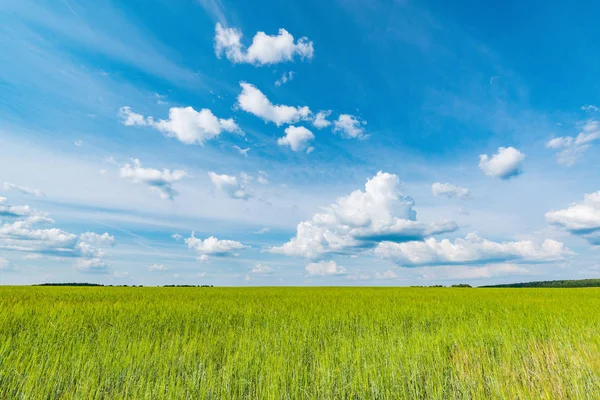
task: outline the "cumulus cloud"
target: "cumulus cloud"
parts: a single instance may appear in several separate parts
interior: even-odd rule
[[[150,187],[151,190],[158,192],[161,198],[173,200],[179,193],[173,188],[173,184],[181,180],[188,175],[182,170],[176,170],[172,171],[168,169],[161,170],[150,168],[143,168],[139,159],[133,159],[133,165],[127,163],[120,168],[120,176],[125,179],[129,179],[136,183],[142,183]]]
[[[189,249],[196,251],[200,256],[200,261],[204,261],[208,260],[208,256],[218,256],[220,257],[237,256],[236,251],[244,249],[248,247],[237,241],[227,240],[220,240],[212,236],[204,240],[195,237],[195,232],[192,232],[190,237],[184,240]]]
[[[247,175],[243,175],[240,180],[234,176],[224,174],[220,175],[213,172],[208,172],[209,176],[214,186],[223,193],[229,197],[235,199],[248,200],[251,196],[245,189],[243,182],[247,181]]]
[[[346,275],[347,271],[344,267],[339,265],[334,261],[321,261],[323,262],[309,263],[305,268],[309,276],[325,276]]]
[[[318,129],[322,129],[327,127],[331,125],[333,123],[327,119],[331,114],[332,110],[320,110],[316,115],[313,121],[312,125]]]
[[[454,222],[448,221],[433,223],[425,223],[417,221],[412,198],[403,196],[400,190],[400,183],[397,176],[389,173],[378,172],[377,175],[367,181],[364,191],[357,190],[346,196],[338,198],[336,202],[324,208],[323,212],[315,214],[310,220],[298,224],[296,236],[281,246],[272,248],[268,251],[289,255],[315,258],[327,253],[343,253],[372,248],[382,241],[402,242],[421,239],[436,234],[453,231],[458,228]]]
[[[443,183],[437,182],[432,184],[432,192],[434,196],[444,196],[450,198],[455,198],[466,199],[470,198],[470,191],[466,188],[461,187],[453,185],[448,183]]]
[[[262,119],[266,122],[271,122],[279,126],[283,124],[292,124],[308,118],[311,113],[310,109],[306,106],[298,107],[283,105],[273,105],[267,97],[258,89],[254,85],[243,82],[239,82],[242,90],[237,99],[238,105],[241,109]]]
[[[480,155],[479,167],[486,175],[506,180],[519,175],[522,173],[522,165],[525,158],[525,155],[518,150],[512,147],[500,147],[496,153],[490,158],[487,154]]]
[[[80,270],[88,265],[91,267],[98,266],[102,263],[108,265],[101,259],[105,254],[103,248],[114,245],[114,237],[107,233],[99,234],[92,232],[87,232],[80,235],[68,232],[58,228],[40,228],[35,225],[42,224],[54,224],[53,220],[47,217],[46,214],[33,209],[28,206],[8,206],[9,210],[20,209],[28,212],[3,214],[12,220],[0,224],[0,249],[23,252],[37,256],[42,255],[76,258],[76,267]]]
[[[260,275],[266,275],[271,274],[273,273],[273,269],[271,267],[258,263],[251,269],[250,273]]]
[[[285,130],[285,136],[278,139],[277,143],[281,146],[289,146],[291,150],[295,152],[307,150],[308,152],[310,142],[314,139],[314,135],[311,131],[304,127],[289,126]]]
[[[600,191],[588,194],[585,194],[583,202],[574,203],[564,209],[547,212],[544,216],[549,223],[567,230],[572,234],[580,236],[585,239],[593,245],[600,245]]]
[[[333,132],[340,132],[344,137],[349,138],[356,138],[358,139],[366,137],[363,125],[366,125],[366,121],[363,121],[356,117],[352,115],[346,114],[341,114],[334,122]]]
[[[557,154],[557,163],[569,166],[574,165],[581,156],[590,148],[592,144],[600,138],[600,122],[592,120],[584,124],[576,137],[568,136],[553,138],[546,143],[546,148],[560,150]]]
[[[279,86],[278,87],[292,80],[294,76],[294,72],[292,71],[288,71],[290,72],[284,72],[280,79],[276,80],[275,82],[275,86]]]
[[[169,109],[169,118],[156,121],[151,117],[145,118],[143,115],[132,112],[130,107],[121,107],[119,114],[124,124],[128,126],[138,125],[145,126],[150,126],[165,134],[169,137],[173,137],[186,144],[198,144],[203,145],[206,141],[219,136],[222,132],[243,133],[233,118],[225,119],[216,117],[210,109],[202,109],[197,111],[191,107],[174,107]]]
[[[247,63],[259,66],[291,61],[297,57],[301,59],[312,59],[314,53],[313,42],[304,37],[295,41],[293,36],[284,29],[279,29],[278,35],[268,35],[263,32],[257,32],[253,39],[252,44],[246,49],[242,42],[242,32],[236,28],[227,28],[217,23],[215,29],[214,47],[216,56],[220,58],[224,55],[228,60],[234,63]]]
[[[529,240],[510,242],[495,242],[479,237],[475,232],[467,235],[464,239],[458,238],[453,242],[447,239],[439,240],[429,238],[423,241],[414,241],[403,243],[381,242],[375,250],[375,254],[385,259],[391,260],[400,266],[407,267],[445,265],[487,264],[508,261],[528,263],[540,263],[561,260],[568,256],[574,254],[562,243],[548,238],[539,244]]]
[[[3,186],[5,190],[15,190],[27,195],[38,197],[42,197],[46,195],[38,189],[33,189],[17,185],[12,183],[6,182],[5,182]]]

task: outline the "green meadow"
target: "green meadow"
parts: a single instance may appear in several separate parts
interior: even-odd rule
[[[600,397],[600,289],[342,288],[160,288],[74,287],[0,287],[0,399],[475,399],[583,399]]]

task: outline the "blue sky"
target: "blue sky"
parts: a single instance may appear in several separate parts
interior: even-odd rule
[[[423,285],[467,282],[474,285],[527,280],[596,277],[600,270],[600,200],[598,147],[600,143],[600,54],[597,47],[599,6],[592,2],[569,6],[559,2],[480,2],[396,1],[268,2],[201,0],[128,2],[59,0],[44,2],[7,0],[0,8],[0,284],[81,281],[115,284],[316,285]]]

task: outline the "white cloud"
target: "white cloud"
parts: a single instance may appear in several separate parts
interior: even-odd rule
[[[77,147],[81,147],[83,146],[83,142],[80,140],[76,140],[75,139],[74,144]]]
[[[455,222],[447,221],[439,223],[425,223],[417,221],[412,198],[403,196],[399,189],[400,183],[396,175],[381,172],[367,181],[364,191],[357,190],[346,196],[340,198],[334,203],[324,208],[323,212],[315,214],[312,219],[298,224],[296,236],[281,246],[268,250],[274,253],[281,253],[292,256],[302,256],[313,259],[325,253],[343,253],[355,250],[362,250],[374,247],[381,241],[385,240],[399,242],[421,239],[432,235],[457,230]]]
[[[269,232],[270,229],[266,227],[263,228],[256,232],[258,234],[264,234],[268,232]]]
[[[235,199],[248,200],[251,196],[245,189],[243,185],[237,178],[237,177],[224,174],[220,175],[213,172],[208,172],[209,176],[214,186],[219,190],[231,198]],[[242,180],[247,181],[247,179],[242,178]]]
[[[0,257],[0,270],[8,270],[10,265],[8,260],[4,258]]]
[[[172,234],[171,237],[176,240],[180,240],[184,238],[183,237],[181,234],[175,233],[176,234]]]
[[[499,147],[497,153],[490,158],[487,154],[480,155],[479,167],[486,175],[506,180],[516,176],[522,173],[521,167],[526,156],[518,150],[512,147]]]
[[[561,149],[561,151],[557,153],[557,162],[564,165],[571,166],[590,148],[592,144],[600,138],[600,123],[594,120],[590,120],[583,125],[579,134],[575,137],[570,136],[558,137],[552,139],[547,142],[546,147],[550,149]]]
[[[257,32],[253,39],[251,46],[247,50],[242,43],[242,32],[236,28],[226,28],[217,22],[215,29],[215,35],[214,44],[216,57],[220,58],[224,55],[230,61],[234,63],[247,63],[259,66],[291,61],[297,56],[301,59],[312,59],[314,53],[313,42],[304,37],[294,42],[294,37],[284,29],[279,29],[278,35],[271,36],[261,32]]]
[[[242,131],[237,124],[232,118],[228,119],[219,118],[214,115],[210,109],[203,109],[197,111],[191,107],[174,107],[169,109],[169,119],[156,121],[151,117],[145,118],[143,115],[132,112],[130,107],[121,107],[119,114],[124,124],[128,126],[138,125],[145,126],[150,126],[166,134],[167,136],[176,138],[183,143],[188,144],[198,144],[203,145],[206,141],[214,138],[218,136],[223,132],[241,133]]]
[[[276,80],[275,82],[275,86],[279,86],[278,87],[292,80],[294,76],[294,72],[292,71],[288,71],[290,72],[284,72],[280,79]]]
[[[216,137],[224,131],[235,133],[239,133],[242,131],[233,119],[226,119],[218,118],[208,109],[202,109],[198,112],[191,107],[180,108],[176,107],[169,110],[169,119],[157,121],[154,125],[157,129],[165,133],[169,136],[174,137],[186,144],[191,144],[195,143],[203,145],[205,141]]]
[[[494,242],[480,237],[474,233],[466,235],[465,239],[458,238],[453,242],[447,239],[438,241],[434,238],[429,238],[423,241],[414,241],[403,243],[381,242],[375,250],[375,254],[385,259],[390,260],[403,267],[468,264],[488,264],[509,261],[528,263],[537,263],[561,260],[573,253],[560,242],[548,238],[541,243],[536,243],[530,240],[510,242]]]
[[[441,183],[437,182],[432,184],[432,192],[434,196],[445,196],[449,198],[455,198],[466,199],[470,198],[470,191],[466,188],[461,187],[457,186],[447,183]]]
[[[3,186],[5,190],[15,190],[27,195],[38,197],[42,197],[46,195],[38,189],[32,189],[14,184],[12,183],[5,182]]]
[[[273,269],[271,267],[258,263],[251,269],[250,273],[260,275],[266,275],[271,274],[273,273]]]
[[[348,271],[342,266],[337,265],[335,261],[321,261],[323,262],[309,263],[305,268],[309,276],[323,276],[346,275]]]
[[[242,90],[237,99],[239,107],[243,110],[252,114],[262,119],[267,122],[272,122],[279,126],[283,124],[292,124],[308,118],[311,113],[310,109],[306,106],[298,107],[283,105],[273,105],[263,93],[253,85],[245,82],[240,82]]]
[[[360,139],[366,137],[363,126],[367,121],[363,121],[352,115],[346,114],[341,114],[334,122],[333,132],[341,132],[344,137],[351,138],[356,138]]]
[[[242,149],[242,148],[236,145],[233,145],[233,148],[239,152],[239,153],[245,157],[248,157],[248,152],[252,149],[250,148]]]
[[[204,240],[195,237],[195,232],[192,232],[191,237],[184,239],[189,248],[194,250],[201,255],[208,256],[208,255],[219,256],[237,256],[236,251],[244,249],[248,247],[237,241],[227,240],[220,240],[212,236]]]
[[[268,179],[267,178],[267,173],[263,171],[259,171],[258,177],[257,178],[257,182],[260,184],[265,185],[269,183]]]
[[[600,245],[600,191],[588,194],[585,194],[583,202],[575,203],[571,204],[568,208],[559,210],[551,211],[545,214],[546,220],[551,224],[565,229],[574,235],[578,235],[587,240],[594,245]]]
[[[281,146],[285,146],[287,145],[295,152],[302,151],[309,148],[309,143],[314,139],[314,134],[309,130],[304,127],[288,126],[285,130],[285,136],[278,139],[277,143]]]
[[[109,265],[104,261],[98,258],[94,258],[90,259],[78,259],[76,262],[75,267],[78,271],[83,273],[102,274],[106,274],[110,272]]]
[[[0,225],[0,249],[16,251],[32,254],[36,256],[40,255],[76,258],[76,267],[85,269],[87,264],[91,267],[100,265],[104,252],[101,247],[114,245],[114,238],[107,233],[99,234],[92,232],[88,232],[78,235],[57,228],[41,229],[34,226],[41,223],[54,224],[53,220],[47,217],[42,213],[27,206],[7,206],[11,209],[16,208],[29,210],[26,214],[12,216],[15,220]]]
[[[151,190],[157,191],[162,199],[168,199],[172,200],[179,194],[173,187],[173,183],[180,181],[187,176],[186,172],[182,170],[177,170],[171,171],[167,169],[160,170],[151,168],[143,168],[139,159],[133,159],[133,165],[127,163],[120,168],[120,176],[126,179],[130,179],[135,183],[142,183],[148,185]]]
[[[78,236],[79,240],[83,242],[89,243],[95,245],[100,245],[111,246],[115,244],[115,240],[114,236],[107,234],[109,233],[100,234],[102,235],[92,232],[86,232]]]
[[[331,121],[327,120],[327,117],[329,117],[332,111],[330,110],[320,110],[316,115],[313,121],[312,125],[318,129],[322,129],[327,127],[331,125],[332,123]]]
[[[166,267],[162,264],[154,264],[149,267],[149,271],[152,272],[163,272],[168,271],[168,268]]]
[[[375,277],[376,279],[385,280],[397,279],[398,277],[398,275],[394,272],[390,270],[388,270],[381,273],[377,272],[376,271]]]
[[[133,126],[138,125],[142,126],[153,125],[154,121],[153,121],[152,117],[145,118],[142,114],[137,113],[133,112],[129,106],[124,106],[119,109],[119,116],[121,119],[123,124],[127,126]]]
[[[599,112],[600,110],[597,106],[593,105],[589,104],[591,105],[585,105],[581,107],[581,110],[586,111],[588,111]]]
[[[459,265],[447,266],[425,267],[420,269],[422,278],[426,280],[460,280],[487,279],[496,277],[513,276],[531,275],[530,271],[522,266],[508,263],[501,264],[492,264],[480,267],[465,266]]]
[[[353,275],[348,275],[347,278],[349,280],[354,280],[352,281],[361,280],[368,280],[372,278],[368,275],[364,274],[355,274]]]

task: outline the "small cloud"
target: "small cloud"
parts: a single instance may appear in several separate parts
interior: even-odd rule
[[[152,272],[163,272],[168,271],[168,268],[166,267],[162,264],[154,264],[149,267],[149,271]]]
[[[448,198],[452,198],[469,199],[470,197],[470,191],[466,188],[461,187],[453,185],[449,183],[443,183],[437,182],[432,185],[432,192],[434,196],[444,196]]]
[[[314,140],[314,134],[309,130],[304,127],[288,126],[285,130],[285,136],[278,139],[277,143],[281,146],[289,146],[292,151],[296,152],[306,150],[307,154],[311,152],[312,148],[308,146],[310,142]]]
[[[181,180],[187,176],[186,172],[182,170],[173,170],[165,169],[161,170],[150,168],[143,168],[139,159],[133,159],[133,165],[127,163],[120,168],[120,177],[131,180],[135,183],[143,183],[150,187],[150,189],[159,193],[161,198],[165,199],[173,200],[179,193],[173,188],[173,184]]]
[[[347,271],[344,267],[339,265],[334,261],[321,261],[323,262],[309,263],[305,268],[309,276],[325,276],[346,275]]]
[[[251,269],[250,273],[258,275],[268,275],[273,273],[273,269],[271,267],[258,263]]]
[[[81,140],[76,140],[75,142],[74,140],[74,145],[77,147],[82,147],[83,143]]]
[[[600,108],[594,105],[590,105],[592,104],[588,105],[585,105],[581,107],[581,110],[586,111],[595,112],[599,112],[600,110]]]
[[[172,238],[178,241],[183,239],[183,236],[180,234],[176,233],[171,235]]]
[[[341,132],[343,137],[351,139],[362,139],[366,138],[366,135],[363,126],[367,124],[367,122],[362,120],[355,116],[347,114],[340,114],[338,119],[333,122],[334,124],[333,132]]]
[[[525,158],[525,155],[518,150],[512,147],[500,147],[496,153],[491,158],[486,154],[480,155],[479,167],[486,175],[499,178],[505,180],[518,176],[522,173],[522,165]]]
[[[243,149],[236,145],[233,145],[233,148],[239,152],[239,153],[245,157],[248,157],[248,152],[252,149],[250,148]]]
[[[280,79],[276,80],[274,85],[278,87],[292,80],[294,76],[294,72],[292,71],[288,71],[290,72],[284,72]]]
[[[248,175],[242,173],[239,180],[234,176],[224,174],[220,175],[213,172],[209,172],[208,174],[212,183],[217,189],[231,198],[234,199],[248,200],[251,196],[245,189],[243,182],[248,182]]]
[[[269,228],[265,227],[256,232],[258,234],[263,234],[269,232]]]
[[[5,190],[14,190],[22,193],[28,195],[36,197],[44,197],[47,195],[41,191],[37,189],[33,189],[26,187],[20,186],[12,183],[6,182],[3,184]]]

